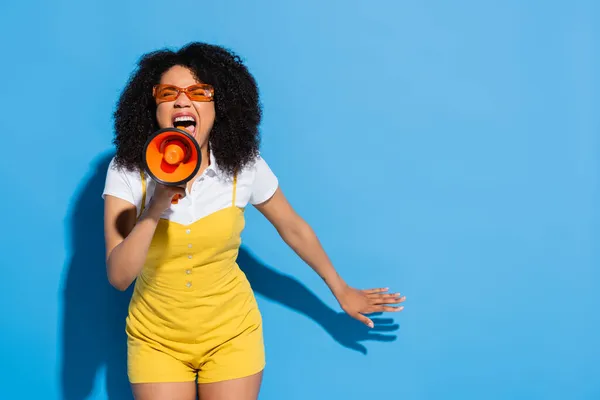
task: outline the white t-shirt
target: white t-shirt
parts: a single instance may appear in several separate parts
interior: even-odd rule
[[[190,192],[176,204],[172,205],[163,213],[162,217],[184,225],[190,224],[210,214],[232,205],[233,195],[233,179],[227,176],[220,170],[212,153],[210,153],[210,165],[195,181]],[[278,186],[278,179],[262,157],[258,157],[254,162],[247,166],[237,174],[236,193],[236,206],[244,208],[248,204],[256,205],[268,200],[275,192]],[[116,166],[113,159],[109,165],[105,182],[105,186],[102,196],[111,195],[125,200],[136,206],[139,215],[142,199],[142,185],[139,171],[129,171]],[[155,181],[145,173],[145,179],[147,184],[145,205],[147,205],[154,191]]]

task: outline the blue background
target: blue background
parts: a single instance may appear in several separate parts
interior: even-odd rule
[[[2,240],[0,374],[2,399],[128,399],[123,324],[129,294],[110,289],[105,278],[101,196],[106,165],[112,154],[112,114],[116,99],[141,53],[197,40],[226,45],[243,56],[259,83],[265,112],[262,151],[293,205],[311,223],[343,277],[359,288],[387,286],[408,296],[404,313],[379,315],[380,332],[369,331],[343,317],[336,302],[318,277],[293,254],[259,212],[250,209],[240,262],[255,287],[264,316],[268,364],[261,400],[331,399],[600,399],[600,194],[598,173],[600,164],[599,3],[591,1],[316,1],[113,1],[4,1],[0,4],[1,72],[0,129],[4,148],[0,157]]]

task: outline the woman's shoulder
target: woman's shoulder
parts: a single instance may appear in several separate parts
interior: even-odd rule
[[[135,168],[129,168],[119,164],[116,159],[116,157],[113,157],[110,162],[108,166],[107,173],[107,177],[117,178],[131,182],[141,182],[141,174],[139,169]]]
[[[102,196],[110,195],[124,199],[134,204],[138,203],[142,193],[142,178],[139,169],[131,169],[121,165],[117,161],[115,157],[113,157],[110,162],[107,169],[104,190]]]
[[[249,202],[252,204],[258,204],[264,202],[273,195],[279,184],[277,177],[263,156],[259,153],[252,162],[248,163],[243,169],[239,175],[239,179],[249,187],[250,191]]]
[[[254,159],[245,165],[240,174],[250,175],[254,178],[259,177],[267,171],[273,172],[270,166],[265,159],[263,155],[259,153]]]

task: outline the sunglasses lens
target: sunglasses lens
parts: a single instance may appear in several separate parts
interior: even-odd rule
[[[196,101],[203,101],[210,100],[212,95],[211,92],[208,87],[201,85],[197,85],[199,86],[193,86],[189,88],[188,92],[191,98],[195,100]]]
[[[169,101],[173,100],[177,98],[178,92],[177,88],[172,86],[162,86],[164,87],[159,87],[156,94],[156,99],[159,101]]]

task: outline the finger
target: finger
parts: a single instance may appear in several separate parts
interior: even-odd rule
[[[387,296],[398,297],[402,294],[398,292],[394,293],[383,293],[388,291],[386,290],[380,290],[374,291],[375,289],[368,291],[367,295],[372,296]]]
[[[393,299],[405,297],[406,296],[401,296],[400,293],[369,293],[371,294],[366,294],[366,297],[375,299],[375,298],[379,299],[383,298],[388,299]]]
[[[370,328],[372,328],[374,327],[374,323],[367,317],[359,313],[353,315],[354,318],[360,321]]]
[[[373,289],[369,289],[363,290],[363,292],[369,294],[385,292],[389,290],[389,288],[377,288]]]
[[[404,308],[404,306],[397,306],[399,307],[391,306],[381,306],[377,308],[377,310],[385,312],[398,312],[403,310]]]
[[[404,302],[406,299],[406,297],[397,298],[379,297],[377,298],[370,299],[370,303],[373,304],[398,304]]]
[[[359,312],[364,315],[369,315],[369,317],[375,316],[379,314],[376,313],[381,313],[380,309],[379,311],[379,306],[375,305],[367,305],[362,308]]]
[[[393,298],[397,298],[406,297],[401,295],[400,293],[371,293],[366,295],[368,296],[366,297],[370,297],[374,298],[379,297]]]

